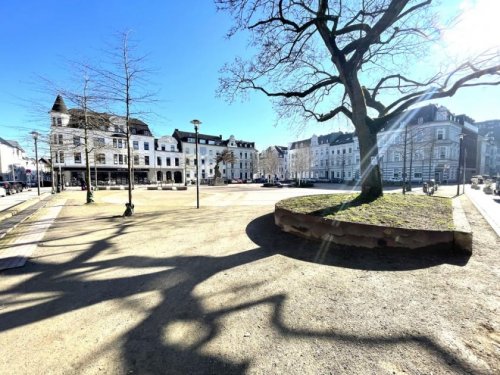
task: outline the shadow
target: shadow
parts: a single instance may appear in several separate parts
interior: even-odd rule
[[[32,258],[24,268],[6,270],[1,277],[23,276],[19,282],[8,288],[0,290],[0,302],[5,306],[19,307],[15,309],[0,310],[0,332],[29,327],[37,322],[52,323],[52,318],[71,312],[85,309],[112,300],[133,304],[128,298],[148,292],[156,292],[159,296],[157,304],[150,305],[135,317],[136,321],[109,345],[121,348],[122,373],[143,374],[243,374],[249,372],[252,360],[242,354],[238,360],[215,354],[212,344],[223,332],[233,328],[223,321],[231,314],[265,305],[269,309],[262,321],[269,321],[269,328],[285,338],[298,338],[311,341],[322,339],[338,345],[346,344],[366,347],[379,346],[403,345],[415,341],[429,354],[450,365],[451,369],[460,372],[473,372],[468,364],[426,336],[396,335],[392,336],[377,332],[373,333],[346,334],[329,324],[324,330],[307,329],[300,325],[290,325],[285,317],[287,294],[266,289],[268,283],[258,280],[244,284],[227,282],[210,292],[210,297],[237,294],[238,298],[209,309],[195,291],[198,286],[214,276],[239,267],[234,273],[244,272],[239,268],[279,254],[315,263],[362,269],[385,270],[403,270],[427,267],[444,262],[445,258],[423,260],[420,253],[406,256],[382,253],[371,256],[370,252],[348,249],[336,249],[287,234],[274,225],[272,213],[255,219],[245,227],[246,235],[260,247],[224,256],[168,256],[164,257],[132,256],[108,256],[115,246],[132,227],[151,225],[149,216],[131,218],[118,224],[112,218],[99,224],[113,229],[113,233],[94,241],[68,261],[59,263],[46,263],[40,258]],[[180,324],[195,327],[189,336],[177,341],[168,335]],[[72,369],[77,373],[99,356],[106,356],[95,350]],[[249,300],[246,293],[256,289],[264,289],[263,296]],[[16,306],[15,296],[29,298],[35,305],[25,306],[22,302]],[[114,270],[117,277],[106,279],[92,277]],[[180,224],[172,223],[191,229],[193,221]],[[85,317],[93,321],[99,317],[92,315]],[[121,328],[121,322],[116,322],[116,329]],[[131,276],[126,270],[135,270]],[[80,329],[93,329],[92,325]],[[285,371],[283,366],[275,371]]]
[[[274,214],[270,213],[255,219],[247,225],[246,232],[250,239],[254,242],[266,253],[276,253],[299,260],[333,266],[363,270],[386,271],[405,271],[426,268],[444,264],[463,266],[467,264],[470,256],[458,255],[449,250],[435,247],[431,248],[411,249],[384,248],[370,249],[342,246],[328,242],[315,241],[299,237],[282,231],[274,222]]]

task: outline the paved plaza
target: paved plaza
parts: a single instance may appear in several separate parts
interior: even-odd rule
[[[498,237],[467,197],[460,198],[474,232],[473,256],[466,257],[431,251],[360,250],[335,248],[325,243],[303,240],[280,231],[272,222],[275,202],[294,195],[332,193],[326,189],[266,189],[254,184],[200,188],[200,209],[196,209],[195,188],[184,191],[134,191],[135,216],[123,218],[127,191],[97,191],[95,204],[85,205],[85,191],[68,191],[52,196],[46,205],[0,240],[0,252],[34,244],[34,251],[23,267],[0,271],[0,374],[429,374],[491,374],[500,372],[499,345]]]

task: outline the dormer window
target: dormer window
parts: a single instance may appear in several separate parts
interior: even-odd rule
[[[59,116],[57,119],[56,117],[57,126],[62,126],[62,120]]]

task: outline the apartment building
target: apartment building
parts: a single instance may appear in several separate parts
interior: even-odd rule
[[[431,104],[426,106],[406,111],[399,117],[391,121],[377,134],[378,154],[378,161],[383,181],[402,181],[404,176],[409,180],[420,182],[433,178],[442,182],[457,181],[459,166],[464,166],[466,180],[481,170],[492,170],[493,162],[498,156],[492,150],[492,131],[491,124],[483,137],[479,136],[478,129],[473,120],[465,115],[455,115],[444,107]],[[339,132],[321,136],[314,135],[309,139],[294,142],[289,145],[289,169],[293,178],[302,178],[356,180],[360,179],[360,158],[358,138],[355,133],[343,133]],[[491,147],[487,148],[488,141]]]
[[[227,139],[223,139],[221,135],[217,136],[200,133],[198,135],[198,156],[200,161],[198,171],[201,183],[208,183],[215,178],[215,168],[217,161],[217,157],[225,149],[231,151],[235,159],[235,163],[227,163],[221,162],[218,167],[222,178],[228,180],[251,180],[257,172],[256,167],[257,155],[254,142],[238,140],[232,135]],[[196,133],[183,131],[175,129],[172,137],[176,139],[183,157],[185,169],[184,169],[186,181],[196,181]]]

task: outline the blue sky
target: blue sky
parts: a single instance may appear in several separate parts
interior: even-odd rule
[[[151,0],[146,2],[118,0],[45,1],[0,1],[0,45],[3,51],[0,67],[0,136],[7,139],[17,139],[30,153],[32,149],[28,134],[34,129],[44,132],[48,131],[48,112],[54,100],[53,95],[39,91],[40,84],[36,76],[40,74],[63,86],[67,78],[65,59],[99,61],[107,42],[113,42],[113,33],[130,29],[134,38],[140,42],[139,54],[149,53],[148,66],[155,70],[153,90],[159,90],[158,101],[152,108],[155,114],[146,119],[155,136],[170,135],[175,128],[191,130],[190,119],[197,118],[203,122],[201,132],[228,137],[233,134],[239,139],[254,141],[260,150],[272,144],[286,145],[294,140],[345,128],[346,120],[308,126],[301,134],[289,129],[284,125],[275,126],[275,116],[270,102],[265,96],[254,93],[247,101],[229,104],[215,97],[220,68],[236,56],[247,53],[244,35],[228,41],[224,36],[232,23],[227,14],[217,13],[211,0],[175,1]],[[461,92],[454,98],[442,102],[454,113],[465,113],[478,121],[500,117],[499,92],[497,87],[471,89]],[[473,0],[458,1],[444,0],[445,12],[455,11],[460,6],[475,5]],[[489,32],[498,37],[498,27]],[[47,110],[33,110],[34,104]],[[477,0],[486,3],[498,0]]]

